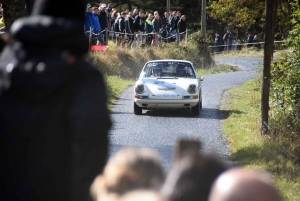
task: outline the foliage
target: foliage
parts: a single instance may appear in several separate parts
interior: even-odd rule
[[[270,113],[271,121],[274,133],[292,141],[295,141],[300,138],[300,39],[299,35],[300,31],[300,12],[298,9],[295,13],[292,20],[294,27],[290,34],[290,35],[286,42],[291,49],[289,53],[285,53],[280,56],[279,59],[274,62],[272,66],[271,73],[272,78],[271,80],[270,109]]]
[[[221,24],[225,25],[226,27],[231,29],[234,33],[240,37],[244,35],[245,32],[249,31],[260,36],[258,37],[264,39],[265,25],[265,0],[214,0],[208,7],[208,11],[209,17],[216,20]],[[275,39],[282,39],[287,37],[288,33],[291,29],[290,19],[292,15],[298,7],[295,3],[298,0],[278,0],[277,21]],[[224,32],[224,30],[215,29],[215,31]]]
[[[214,19],[216,19],[225,24],[231,29],[239,29],[248,30],[258,21],[262,21],[262,17],[264,16],[264,1],[260,0],[221,0],[217,1],[213,1],[209,8],[209,15]]]

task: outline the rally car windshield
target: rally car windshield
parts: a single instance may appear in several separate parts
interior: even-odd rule
[[[168,61],[164,62],[151,62],[147,63],[143,70],[141,74],[141,77],[175,77],[173,78],[182,77],[186,77],[195,78],[196,76],[194,69],[190,63],[184,62],[179,62]]]

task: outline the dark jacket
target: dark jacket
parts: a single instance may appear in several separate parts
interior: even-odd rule
[[[157,34],[158,32],[159,34],[161,27],[162,29],[161,20],[154,19],[153,22],[154,30]]]
[[[103,12],[101,11],[99,16],[98,16],[100,24],[100,25],[103,31],[105,28],[108,28],[107,21],[108,23],[107,19],[107,15],[106,12]]]
[[[144,23],[143,19],[139,16],[138,15],[135,17],[134,24],[135,32],[142,31],[140,32],[144,32]]]
[[[229,43],[227,44],[231,45],[232,43],[232,41],[233,37],[231,33],[225,33],[223,37],[223,40],[226,45],[228,41]]]
[[[119,19],[116,19],[114,25],[113,24],[114,29],[114,33],[115,32],[119,34],[120,31],[119,26]]]
[[[126,18],[125,23],[125,25],[126,33],[130,34],[134,34],[134,26],[133,21],[135,21],[131,18]]]
[[[179,33],[185,32],[186,30],[186,21],[184,21],[181,19],[180,19],[177,25]]]
[[[179,15],[178,17],[177,15],[174,20],[174,27],[177,31],[178,27],[179,26],[177,26],[180,19]]]
[[[125,32],[125,18],[121,17],[120,16],[119,23],[119,31],[123,33]]]
[[[0,70],[4,70],[9,63],[14,67],[10,74],[11,86],[0,95],[0,145],[1,163],[0,190],[1,200],[28,200],[85,201],[89,193],[89,188],[96,175],[100,173],[106,162],[108,151],[108,131],[111,125],[109,114],[106,104],[106,91],[103,77],[97,69],[86,62],[82,57],[86,52],[88,47],[88,42],[82,31],[82,22],[76,22],[44,16],[34,16],[18,20],[18,28],[12,28],[13,42],[5,48],[0,57]]]

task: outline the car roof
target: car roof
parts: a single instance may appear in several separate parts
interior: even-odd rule
[[[185,62],[189,63],[193,65],[192,62],[185,60],[181,60],[169,59],[165,59],[163,60],[151,60],[146,62],[146,63],[153,62],[167,62],[165,61],[174,62]]]

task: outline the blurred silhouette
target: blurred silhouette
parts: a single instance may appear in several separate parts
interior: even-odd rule
[[[106,91],[103,77],[96,68],[84,61],[83,56],[88,51],[88,42],[83,32],[84,16],[86,4],[81,0],[68,0],[63,2],[56,0],[37,0],[31,16],[19,20],[14,23],[10,31],[11,37],[9,43],[3,50],[0,60],[0,69],[5,75],[5,83],[2,87],[3,91],[0,97],[0,122],[1,184],[0,190],[1,200],[27,200],[84,201],[88,199],[90,186],[94,179],[102,170],[106,162],[108,150],[108,133],[111,123],[106,102]],[[61,5],[70,5],[70,8]]]
[[[174,159],[174,162],[170,171],[162,188],[161,192],[163,196],[170,200],[184,201],[207,200],[209,195],[210,189],[215,179],[223,172],[229,168],[229,165],[219,158],[215,156],[211,155],[207,155],[201,154],[199,152],[201,148],[199,141],[181,140],[176,147]]]
[[[140,189],[158,191],[162,185],[164,180],[164,172],[159,154],[153,150],[147,148],[137,147],[128,147],[123,149],[118,152],[114,156],[110,158],[106,166],[105,165],[104,173],[96,178],[91,188],[91,193],[94,200],[114,200],[130,191]]]
[[[142,190],[136,190],[125,194],[125,195],[120,198],[120,201],[169,201],[166,199],[157,192],[156,191]]]
[[[271,176],[266,172],[258,170],[250,170],[239,168],[235,168],[222,174],[216,181],[213,186],[210,196],[209,201],[280,201],[281,199],[278,192],[274,186]]]

